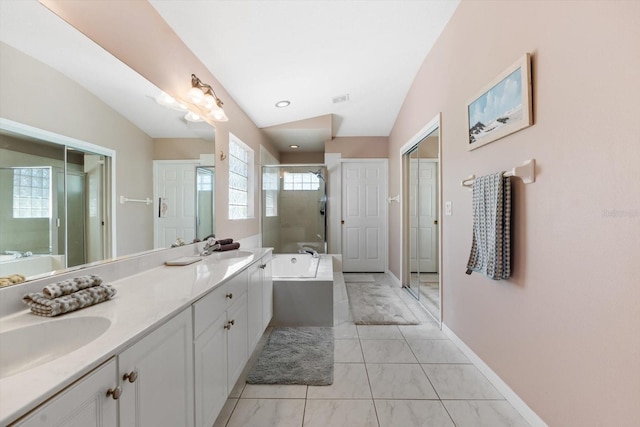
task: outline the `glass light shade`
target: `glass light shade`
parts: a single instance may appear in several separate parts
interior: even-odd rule
[[[224,110],[216,105],[213,108],[206,116],[216,121],[223,122],[229,121],[228,120],[228,118],[225,113]]]
[[[192,87],[188,92],[187,94],[187,98],[192,102],[196,104],[200,104],[205,96],[203,91],[200,89],[196,87]]]
[[[205,94],[201,102],[201,105],[205,108],[209,110],[210,110],[216,105],[216,101],[214,97],[210,94],[206,93],[208,94]]]
[[[190,122],[200,122],[204,120],[197,114],[193,112],[189,111],[185,116],[184,119]]]
[[[155,98],[156,102],[161,105],[166,107],[170,107],[176,102],[175,99],[163,91],[161,91]]]

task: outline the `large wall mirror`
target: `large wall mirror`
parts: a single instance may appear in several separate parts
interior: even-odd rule
[[[156,246],[154,224],[159,215],[161,199],[166,197],[154,184],[153,161],[180,161],[193,163],[192,197],[183,199],[181,209],[193,212],[191,223],[192,235],[175,235],[186,243],[215,233],[215,219],[212,214],[215,197],[214,175],[215,129],[207,123],[187,121],[184,112],[162,106],[156,101],[161,91],[36,1],[2,2],[0,17],[0,139],[0,274],[21,274],[33,276],[54,270],[170,246],[168,241]],[[49,258],[35,270],[8,267],[19,258]],[[79,141],[80,145],[68,144],[61,140]],[[137,203],[128,200],[148,200],[152,203]]]
[[[24,127],[17,128],[4,119],[0,124],[0,198],[3,202],[0,206],[0,276],[18,273],[28,277],[52,271],[103,260],[111,256],[112,250],[112,205],[110,195],[115,154],[112,150],[84,146],[73,141],[51,141],[52,137],[43,140],[32,135],[38,133],[36,129]]]
[[[440,195],[441,191],[440,172],[440,137],[439,118],[436,119],[402,149],[403,217],[403,285],[427,310],[436,319],[441,321],[441,292],[440,269],[441,262],[440,245]]]

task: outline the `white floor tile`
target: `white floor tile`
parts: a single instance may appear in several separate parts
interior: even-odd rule
[[[240,399],[226,427],[264,427],[268,426],[289,427],[298,427],[302,424],[305,405],[305,399]]]
[[[449,339],[439,328],[435,322],[427,322],[420,325],[399,325],[398,327],[401,332],[404,336],[407,341],[415,340],[432,339]]]
[[[418,364],[367,364],[367,370],[374,399],[437,399],[438,397],[426,376]]]
[[[334,340],[345,339],[358,339],[358,332],[355,324],[351,322],[345,322],[341,324],[333,327],[334,335]]]
[[[302,399],[306,399],[307,385],[273,385],[251,384],[247,384],[242,393],[241,398],[264,399],[296,399],[294,398]]]
[[[399,426],[414,427],[455,427],[455,426],[441,402],[436,400],[379,400],[375,399],[375,404],[380,425],[380,427],[395,427]]]
[[[441,399],[503,399],[503,397],[478,369],[474,365],[454,364],[423,364],[422,366]]]
[[[375,410],[374,405],[372,400],[309,400],[306,404],[303,427],[378,427],[378,423]]]
[[[528,427],[529,425],[507,401],[485,401],[463,400],[456,400],[454,401],[443,401],[444,405],[458,427]]]
[[[329,386],[308,386],[307,399],[371,399],[372,396],[364,364],[352,364],[336,363],[334,366],[334,383]]]
[[[404,340],[362,340],[361,343],[365,361],[367,363],[418,363],[418,362],[407,342]]]
[[[364,360],[360,344],[360,340],[356,339],[343,339],[334,341],[334,363],[364,363]]]
[[[408,342],[415,355],[420,363],[443,363],[454,364],[458,363],[467,364],[471,363],[468,358],[464,355],[452,341],[448,340],[414,340]]]
[[[360,339],[405,339],[396,325],[357,325],[358,335]]]

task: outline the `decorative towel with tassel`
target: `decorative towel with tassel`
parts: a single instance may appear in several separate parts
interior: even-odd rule
[[[115,288],[109,284],[103,284],[101,279],[95,275],[96,279],[100,279],[100,284],[90,286],[72,293],[65,294],[56,298],[51,298],[43,293],[28,293],[22,298],[23,302],[29,306],[32,313],[40,316],[51,317],[77,310],[100,303],[112,298],[117,292]]]
[[[511,244],[510,240],[511,226],[511,183],[509,177],[504,177],[502,172],[476,178],[473,185],[473,198],[472,202],[473,214],[473,233],[471,253],[468,261],[466,274],[470,274],[475,271],[481,273],[494,280],[507,279],[511,276]]]

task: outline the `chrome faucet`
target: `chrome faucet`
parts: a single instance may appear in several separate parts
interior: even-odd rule
[[[313,249],[306,247],[304,247],[299,250],[300,251],[298,252],[302,254],[307,253],[312,255],[312,258],[319,258],[319,255],[317,251]]]
[[[21,251],[6,250],[4,253],[7,255],[11,255],[16,259],[22,258],[25,257],[29,257],[33,255],[34,254],[30,251],[27,251],[23,253],[19,252]]]
[[[202,252],[200,254],[201,256],[205,256],[210,255],[215,251],[219,250],[221,245],[217,243],[216,242],[214,238],[215,237],[210,237],[206,239],[206,242]]]

